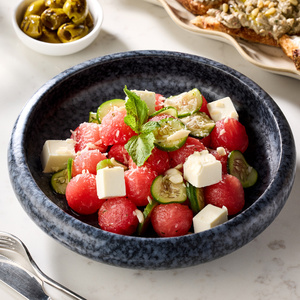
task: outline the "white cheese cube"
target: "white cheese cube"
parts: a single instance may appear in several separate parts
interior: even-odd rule
[[[224,206],[221,208],[218,207],[210,204],[207,204],[193,219],[193,223],[194,231],[195,233],[204,231],[212,228],[218,225],[222,224],[228,220],[228,212],[226,207]]]
[[[212,119],[216,122],[223,119],[228,118],[234,118],[238,120],[238,114],[236,110],[230,97],[227,97],[211,102],[207,104],[207,108],[209,112]]]
[[[75,142],[73,139],[68,139],[66,140],[47,140],[44,144],[41,155],[41,161],[44,173],[49,173],[56,172],[63,169],[67,167],[67,163],[69,158],[75,158],[75,148],[74,150]]]
[[[98,198],[100,199],[125,196],[126,194],[125,182],[124,175],[124,168],[120,167],[115,167],[111,168],[105,167],[107,168],[100,169],[97,171],[96,180],[96,185]]]
[[[146,103],[149,109],[149,115],[155,112],[155,92],[147,91],[148,90],[143,91],[139,90],[132,90],[132,92],[136,93],[141,99],[143,101]]]
[[[199,152],[195,152],[189,156],[183,165],[184,178],[195,187],[199,188],[211,185],[221,181],[222,177],[222,166],[220,161],[216,160],[216,158],[206,150]]]

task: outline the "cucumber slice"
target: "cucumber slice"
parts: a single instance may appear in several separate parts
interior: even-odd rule
[[[148,117],[151,118],[158,115],[162,114],[166,114],[172,116],[176,118],[178,117],[178,113],[177,109],[171,106],[167,106],[169,107],[165,107],[153,113]]]
[[[152,200],[152,202],[148,204],[145,208],[143,212],[144,217],[144,221],[138,225],[137,232],[139,236],[144,235],[147,229],[151,219],[151,215],[154,209],[159,203],[154,200]]]
[[[100,105],[97,110],[97,118],[99,122],[100,124],[104,116],[116,107],[125,107],[125,100],[121,99],[114,99],[105,102]]]
[[[95,112],[90,112],[89,114],[89,118],[88,122],[91,123],[98,123],[99,125],[99,121],[97,117],[97,113]]]
[[[177,182],[171,179],[173,175],[168,174],[166,175],[160,175],[155,178],[152,183],[151,188],[151,193],[153,198],[158,202],[162,204],[172,203],[176,202],[177,203],[182,203],[186,201],[187,197],[186,187],[182,178],[182,182],[175,183]]]
[[[189,116],[182,118],[181,119],[181,120],[185,125],[187,129],[191,131],[190,135],[191,135],[198,138],[203,138],[209,135],[215,126],[215,123],[206,113],[202,112],[197,112]]]
[[[73,159],[71,158],[69,158],[67,164],[67,170],[68,182],[72,179],[72,175]]]
[[[67,185],[69,181],[68,178],[68,172],[67,168],[53,174],[51,178],[51,185],[54,190],[56,193],[64,195],[65,194]]]
[[[110,168],[117,167],[117,166],[122,167],[126,170],[127,168],[128,167],[124,165],[113,158],[109,159],[105,159],[101,161],[97,164],[96,170],[98,171],[100,169],[106,168],[106,167]]]
[[[202,95],[198,89],[195,88],[191,90],[175,96],[172,96],[166,99],[164,103],[165,106],[171,106],[176,108],[178,112],[178,117],[185,117],[195,112],[199,111],[202,105]]]
[[[112,164],[111,159],[105,159],[101,161],[97,164],[96,170],[98,171],[100,169],[106,168],[106,167],[110,168],[114,167],[113,162]]]
[[[192,210],[194,214],[196,214],[204,208],[205,204],[203,188],[197,188],[188,182],[187,182],[186,186],[187,192],[187,196],[190,202],[190,205]]]
[[[235,151],[230,152],[228,156],[227,165],[227,169],[228,173],[238,178],[241,182],[243,187],[245,188],[253,186],[256,182],[258,177],[258,174],[256,170],[248,164],[242,153],[238,150],[233,150]]]
[[[178,119],[171,118],[167,118],[161,120],[158,122],[160,126],[153,131],[155,137],[155,141],[154,143],[156,147],[164,151],[174,151],[178,149],[184,145],[189,133],[190,132],[185,129],[185,125]]]

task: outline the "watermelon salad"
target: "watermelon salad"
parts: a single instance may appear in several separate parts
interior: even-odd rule
[[[249,165],[244,156],[249,142],[245,127],[240,123],[238,114],[229,96],[209,103],[197,88],[172,96],[167,96],[151,91],[130,90],[124,87],[124,99],[114,99],[104,102],[87,116],[85,121],[72,130],[69,138],[65,140],[49,140],[45,142],[41,156],[43,172],[51,174],[51,185],[55,193],[64,195],[68,205],[76,214],[83,215],[97,214],[98,225],[102,230],[124,235],[168,237],[180,236],[207,230],[225,222],[230,218],[241,212],[245,205],[244,189],[253,186],[257,180],[257,171]]]

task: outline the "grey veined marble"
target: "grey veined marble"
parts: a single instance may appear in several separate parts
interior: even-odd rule
[[[114,54],[96,58],[73,67],[56,76],[39,89],[28,102],[17,119],[11,138],[8,154],[8,161],[11,181],[16,194],[24,209],[39,227],[70,249],[94,260],[122,267],[146,269],[165,269],[191,266],[210,261],[228,254],[245,245],[262,232],[275,219],[287,200],[294,180],[296,163],[294,140],[288,122],[274,101],[258,86],[251,80],[238,72],[214,61],[197,56],[174,52],[154,51],[140,51]],[[119,97],[124,98],[123,88],[126,84],[129,89],[147,89],[169,96],[197,87],[209,102],[228,96],[232,99],[239,114],[241,123],[245,125],[250,139],[250,146],[245,154],[248,161],[258,170],[259,178],[255,186],[246,190],[246,206],[243,212],[223,224],[205,232],[174,238],[147,238],[122,236],[103,231],[97,225],[95,217],[83,217],[77,216],[69,210],[63,197],[59,197],[52,192],[49,182],[49,176],[42,173],[40,155],[44,141],[48,139],[64,139],[70,137],[70,131],[88,119],[88,113],[95,110],[104,101]]]

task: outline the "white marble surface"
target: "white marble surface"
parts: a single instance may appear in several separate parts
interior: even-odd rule
[[[7,168],[7,147],[14,122],[25,103],[40,86],[63,70],[83,61],[99,56],[116,52],[145,49],[175,50],[199,55],[213,59],[236,69],[252,79],[271,95],[280,107],[291,125],[298,150],[300,145],[299,119],[300,111],[300,81],[295,79],[269,73],[258,68],[243,60],[233,48],[220,42],[210,40],[182,30],[173,23],[162,8],[140,0],[99,0],[104,10],[103,28],[99,36],[93,44],[79,53],[64,57],[51,57],[38,54],[27,48],[18,40],[12,28],[11,19],[12,11],[18,0],[0,1],[0,119],[1,125],[0,172],[0,230],[10,232],[23,240],[40,268],[51,277],[90,300],[101,299],[117,299],[121,300],[152,299],[176,300],[181,299],[241,299],[246,300],[259,299],[286,300],[300,299],[300,208],[299,204],[300,180],[296,175],[294,187],[285,207],[274,222],[257,238],[236,252],[215,261],[194,267],[167,271],[143,271],[117,268],[92,261],[72,252],[51,238],[34,224],[22,209],[10,185]],[[0,299],[19,299],[15,293],[0,282]],[[297,165],[298,176],[300,162],[298,157]]]

